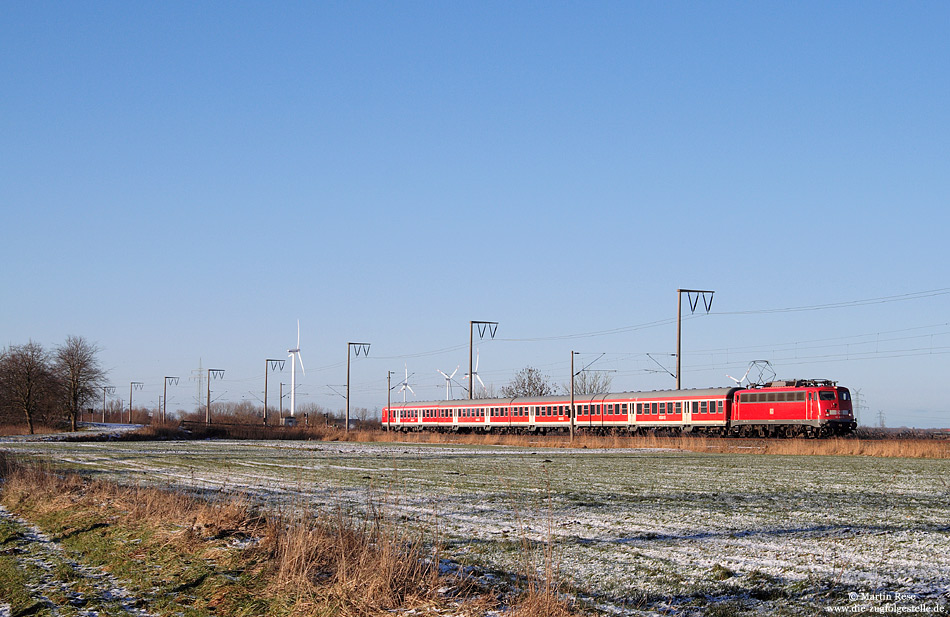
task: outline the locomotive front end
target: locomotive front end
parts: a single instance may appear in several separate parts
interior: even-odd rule
[[[854,417],[850,391],[844,387],[831,387],[827,388],[820,388],[817,393],[820,412],[820,420],[826,432],[835,435],[846,435],[852,433],[856,428],[857,424]]]

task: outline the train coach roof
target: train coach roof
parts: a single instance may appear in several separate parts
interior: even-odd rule
[[[605,400],[654,399],[654,398],[667,399],[718,398],[730,396],[732,392],[738,390],[738,388],[732,387],[723,387],[719,388],[688,389],[674,390],[650,391],[637,391],[616,393],[612,393],[606,396]]]
[[[589,395],[574,395],[575,404],[654,399],[681,399],[726,398],[741,388],[730,387],[728,388],[716,388],[650,391],[639,391]],[[546,404],[563,404],[570,401],[570,394],[563,394],[550,396],[482,399],[468,399],[433,401],[412,401],[391,403],[391,408],[456,408],[474,406],[507,406],[513,404],[541,405]]]

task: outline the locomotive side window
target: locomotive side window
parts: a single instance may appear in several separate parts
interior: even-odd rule
[[[831,401],[835,400],[835,392],[831,391],[821,391],[817,394],[819,394],[819,400],[827,401]]]

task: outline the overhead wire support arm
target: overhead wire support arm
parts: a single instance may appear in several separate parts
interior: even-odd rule
[[[166,421],[167,393],[167,385],[171,383],[176,386],[179,384],[179,377],[175,376],[165,376],[163,390],[162,403],[161,420],[164,425]]]
[[[676,390],[681,389],[681,337],[682,315],[682,294],[686,292],[692,314],[697,310],[700,297],[702,298],[704,307],[707,314],[711,311],[713,296],[715,292],[711,290],[677,289],[677,337],[676,360]]]
[[[268,377],[269,371],[283,371],[285,360],[281,359],[277,359],[267,358],[265,361],[265,376],[263,410],[263,425],[267,426],[268,414],[267,402],[268,386]]]
[[[468,391],[470,400],[474,398],[473,394],[474,392],[473,351],[474,326],[478,326],[480,340],[484,339],[486,332],[493,340],[497,331],[498,322],[473,320],[470,323],[469,358],[469,369],[468,378],[469,386]]]
[[[346,402],[346,414],[344,432],[348,433],[350,421],[350,359],[351,357],[350,350],[354,348],[356,356],[359,357],[362,351],[364,357],[368,357],[370,349],[371,343],[359,342],[348,342],[347,363]]]
[[[649,353],[645,354],[665,372],[675,379],[677,377],[671,371],[664,366],[658,361]],[[655,370],[651,372],[659,372]]]
[[[206,424],[211,424],[211,391],[210,384],[213,379],[223,379],[225,371],[224,369],[213,369],[209,368],[207,371],[207,395],[206,418]]]

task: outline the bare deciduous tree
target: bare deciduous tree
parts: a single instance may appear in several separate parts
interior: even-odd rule
[[[574,379],[574,392],[579,395],[598,394],[609,393],[612,382],[612,376],[608,373],[601,371],[581,371]],[[570,392],[570,382],[563,387],[565,391]]]
[[[105,380],[105,372],[102,368],[97,355],[100,348],[82,337],[68,336],[66,342],[55,351],[53,368],[62,386],[65,403],[65,411],[73,431],[77,431],[77,421],[82,410],[89,402],[97,397],[99,389]]]
[[[501,391],[502,396],[508,398],[532,396],[543,396],[557,393],[557,385],[537,369],[529,366],[519,371],[509,384],[503,387]]]
[[[473,397],[475,399],[488,399],[497,398],[494,385],[495,384],[491,383],[485,387],[477,388]]]
[[[0,359],[0,396],[15,413],[25,416],[30,434],[34,434],[34,421],[38,416],[47,413],[55,407],[59,386],[49,354],[41,345],[31,340],[28,344],[8,347]]]

